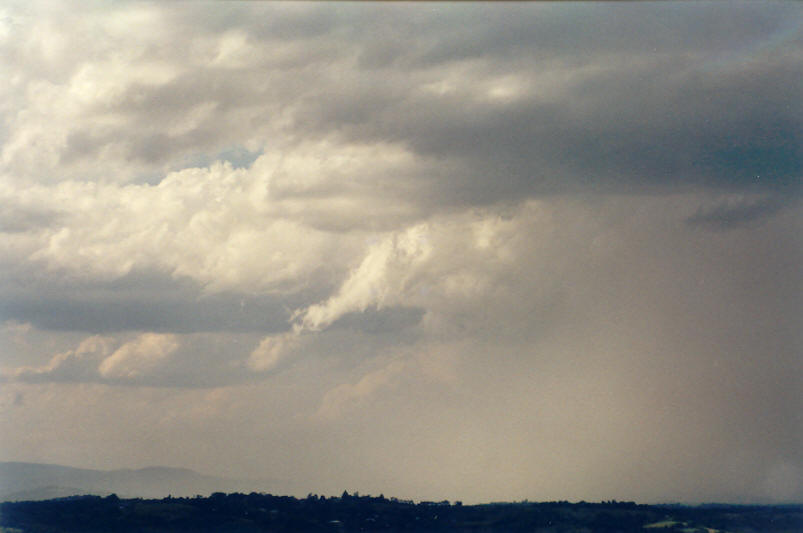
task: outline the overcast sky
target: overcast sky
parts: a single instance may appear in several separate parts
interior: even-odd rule
[[[25,2],[6,2],[0,13],[0,459],[106,469],[168,464],[216,475],[286,480],[277,490],[339,494],[344,490],[417,499],[711,501],[774,502],[803,500],[803,206],[803,5],[795,3],[628,3],[602,4]]]

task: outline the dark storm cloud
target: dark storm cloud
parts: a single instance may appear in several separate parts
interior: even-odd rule
[[[254,90],[254,77],[263,78],[264,75],[240,71],[234,75],[223,70],[205,69],[179,76],[174,80],[159,85],[133,84],[115,98],[113,103],[99,103],[89,112],[102,113],[123,113],[129,119],[123,124],[98,128],[92,131],[76,130],[68,135],[62,163],[71,163],[77,160],[95,157],[107,147],[119,147],[127,158],[151,164],[169,162],[186,154],[222,150],[232,137],[225,134],[236,126],[225,120],[226,113],[270,100],[272,95],[264,90]],[[184,119],[195,107],[208,105],[215,111],[187,130],[179,133],[165,133],[166,129]]]
[[[419,184],[408,189],[417,202],[484,203],[546,193],[583,190],[595,192],[669,191],[692,188],[778,190],[797,195],[803,166],[803,114],[799,97],[803,92],[803,62],[792,51],[800,49],[800,29],[786,18],[797,11],[781,5],[761,10],[750,7],[726,15],[708,5],[694,10],[685,5],[637,6],[626,10],[601,6],[552,8],[526,5],[503,10],[485,6],[459,6],[440,17],[430,17],[427,10],[406,10],[399,6],[374,6],[368,11],[344,8],[279,15],[315,19],[314,30],[287,37],[267,17],[254,17],[245,25],[257,48],[302,41],[311,53],[289,53],[280,61],[265,55],[264,70],[234,71],[222,80],[213,70],[201,73],[205,80],[177,80],[179,86],[157,89],[170,94],[152,97],[159,102],[175,99],[179,109],[203,93],[222,106],[253,102],[268,94],[285,103],[293,118],[288,134],[307,140],[335,135],[354,142],[388,141],[406,145],[417,154],[446,164],[428,175],[411,178]],[[498,76],[520,76],[525,87],[536,86],[535,92],[503,103],[477,97],[482,85]],[[439,80],[439,73],[463,65],[468,69],[452,95],[422,91],[422,86]],[[550,77],[565,78],[546,99],[537,93],[540,82]],[[309,77],[312,64],[321,66],[314,79]],[[406,15],[390,24],[392,13]]]
[[[417,178],[406,194],[407,200],[442,203],[484,203],[560,191],[625,192],[702,187],[734,189],[783,190],[797,195],[803,164],[803,128],[801,39],[797,7],[775,4],[759,8],[748,3],[727,13],[713,5],[555,6],[548,5],[419,7],[394,5],[340,6],[229,6],[215,18],[192,6],[170,6],[163,14],[172,32],[170,48],[147,50],[151,57],[170,62],[189,57],[168,81],[157,83],[133,80],[112,96],[88,105],[88,113],[124,113],[126,124],[70,131],[61,161],[88,161],[110,147],[139,164],[161,166],[203,151],[219,152],[248,139],[275,145],[332,138],[365,143],[396,142],[440,163],[440,168]],[[217,36],[230,35],[245,48],[245,64],[216,64]],[[516,76],[525,93],[504,102],[484,97],[485,86]],[[441,80],[455,83],[456,91],[441,95],[422,89]],[[190,126],[174,128],[201,107],[207,110]]]
[[[708,227],[714,229],[727,229],[744,226],[764,220],[777,214],[780,210],[795,204],[799,197],[783,197],[778,195],[749,200],[742,199],[736,202],[722,203],[708,209],[702,209],[686,220],[692,226]]]
[[[799,97],[803,92],[803,62],[750,63],[732,72],[706,72],[701,65],[689,60],[660,59],[630,66],[625,59],[601,58],[615,64],[584,81],[570,86],[555,100],[522,99],[508,105],[473,101],[471,97],[407,96],[381,87],[363,90],[361,99],[342,98],[341,89],[323,99],[327,107],[307,109],[304,116],[324,129],[337,127],[353,140],[384,139],[405,144],[419,154],[433,158],[450,158],[458,163],[462,171],[458,176],[438,176],[432,185],[444,200],[453,195],[464,195],[473,203],[548,192],[581,190],[617,192],[678,190],[690,187],[712,187],[716,189],[779,190],[798,194],[803,162],[803,112]]]
[[[371,334],[389,334],[415,326],[420,322],[426,310],[420,308],[399,306],[379,309],[368,309],[362,312],[345,314],[330,325],[333,329],[341,328],[354,329]]]
[[[281,306],[275,307],[253,299],[237,297],[214,297],[204,301],[193,300],[184,295],[166,299],[125,298],[121,296],[107,300],[93,300],[85,296],[75,295],[71,297],[65,295],[65,299],[6,301],[2,307],[2,318],[23,321],[42,329],[96,332],[112,332],[132,329],[164,332],[171,331],[183,333],[203,331],[281,331],[286,329],[287,316]]]
[[[130,330],[183,333],[208,331],[229,332],[279,332],[287,330],[290,310],[322,294],[316,291],[279,297],[260,295],[225,293],[204,294],[201,288],[192,282],[151,274],[135,273],[111,282],[39,281],[35,287],[26,286],[24,279],[6,280],[3,300],[0,304],[0,321],[13,320],[31,324],[40,329],[84,331],[94,333],[106,333]]]
[[[391,203],[417,205],[403,215],[421,217],[457,206],[495,203],[557,192],[673,192],[705,188],[766,193],[768,200],[698,212],[689,223],[703,225],[731,225],[777,214],[781,197],[799,196],[803,161],[803,65],[799,25],[792,22],[799,9],[779,4],[760,8],[748,4],[726,13],[716,7],[667,4],[633,7],[522,5],[498,7],[475,5],[411,8],[396,5],[348,6],[228,6],[213,18],[192,6],[169,6],[163,14],[175,30],[168,38],[176,47],[148,48],[144,54],[169,63],[227,32],[243,33],[249,60],[245,66],[191,63],[164,82],[134,80],[86,107],[92,113],[109,112],[127,117],[122,125],[75,129],[67,135],[61,162],[90,161],[110,147],[119,147],[126,159],[172,167],[218,153],[254,136],[266,144],[307,142],[330,138],[363,143],[395,142],[408,148],[429,166],[395,174],[377,173],[367,185],[335,181],[293,191],[272,187],[272,198],[324,199],[350,193],[377,192]],[[201,295],[199,287],[163,285],[153,279],[131,288],[110,286],[78,291],[63,285],[42,286],[34,291],[10,285],[2,309],[4,318],[30,322],[42,328],[110,331],[129,328],[158,331],[281,331],[287,328],[287,312],[316,300],[309,297],[271,298],[233,294]],[[57,223],[49,211],[12,213],[1,220],[10,231]],[[358,224],[338,211],[329,216],[294,215],[317,221],[317,229],[347,233]],[[500,100],[488,98],[486,85],[504,82],[506,77],[516,78],[524,93]],[[210,109],[188,128],[165,132],[196,109]],[[424,89],[440,81],[451,81],[455,90],[442,94]]]
[[[329,41],[341,46],[341,52],[356,44],[359,48],[358,58],[362,67],[392,66],[404,70],[443,65],[466,59],[497,58],[502,69],[506,62],[521,60],[525,51],[540,57],[590,57],[596,54],[631,52],[644,50],[665,53],[699,52],[729,54],[743,52],[746,44],[765,41],[790,25],[798,12],[795,7],[778,3],[768,6],[743,2],[735,9],[725,12],[715,5],[653,4],[618,5],[614,4],[567,5],[530,4],[498,6],[482,4],[408,6],[401,4],[350,5],[346,3],[333,5],[314,5],[285,9],[254,5],[247,9],[230,8],[218,17],[209,17],[200,9],[173,10],[174,24],[218,32],[233,29],[244,30],[256,40],[273,39],[284,42]]]
[[[13,320],[31,324],[40,329],[110,333],[131,330],[180,333],[215,332],[258,332],[262,334],[280,333],[289,329],[289,309],[300,307],[301,299],[296,296],[274,301],[268,298],[236,295],[219,295],[201,296],[197,293],[170,292],[159,295],[128,297],[121,293],[111,293],[95,298],[86,294],[65,294],[60,297],[51,296],[46,299],[7,299],[0,307],[0,321]],[[370,309],[360,313],[349,313],[334,323],[332,327],[358,330],[367,333],[378,333],[402,330],[418,324],[424,312],[421,308],[401,308]]]

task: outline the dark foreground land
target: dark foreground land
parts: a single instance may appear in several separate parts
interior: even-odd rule
[[[159,500],[121,499],[113,495],[108,497],[86,496],[34,502],[7,502],[0,505],[0,532],[5,533],[123,532],[151,533],[196,532],[232,533],[237,532],[355,532],[361,531],[460,532],[553,532],[726,533],[803,533],[803,505],[769,506],[738,506],[730,505],[678,506],[638,505],[632,502],[578,503],[559,502],[537,503],[524,502],[472,505],[444,502],[414,502],[349,494],[328,498],[311,495],[304,499],[266,494],[232,494],[214,493],[210,497],[170,498]]]

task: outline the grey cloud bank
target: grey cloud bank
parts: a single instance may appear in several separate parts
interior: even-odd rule
[[[304,492],[340,493],[345,489],[427,499],[584,499],[786,501],[803,499],[802,339],[800,186],[803,138],[802,8],[794,4],[339,4],[85,4],[68,11],[52,3],[10,4],[0,14],[0,58],[11,82],[0,87],[0,340],[3,344],[0,459],[108,468],[169,464],[225,476],[290,478]]]

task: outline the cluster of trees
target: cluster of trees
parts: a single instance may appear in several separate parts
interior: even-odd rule
[[[705,527],[736,533],[745,532],[789,533],[803,531],[803,506],[750,507],[746,506],[702,507],[669,507],[638,505],[632,502],[577,503],[559,502],[534,503],[528,502],[467,505],[445,501],[413,503],[392,498],[352,495],[345,492],[339,497],[309,496],[301,499],[260,493],[242,494],[213,493],[210,497],[166,498],[161,500],[121,499],[114,495],[105,498],[93,496],[34,502],[7,502],[0,505],[0,527],[25,533],[139,532],[147,533],[200,532],[230,533],[269,532],[360,532],[364,531],[455,532],[539,531],[557,533],[588,532],[648,532],[661,533],[706,531]]]

